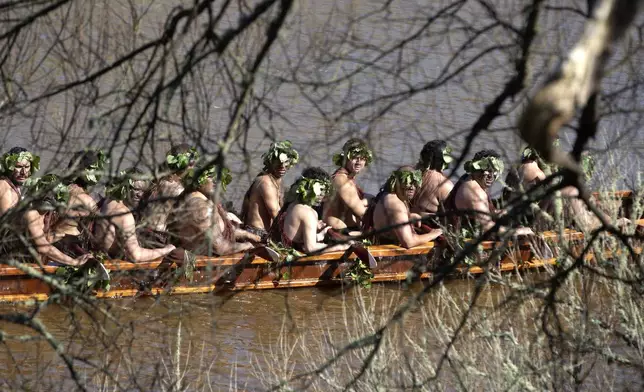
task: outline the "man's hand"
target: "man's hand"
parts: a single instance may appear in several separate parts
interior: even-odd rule
[[[622,218],[617,219],[616,224],[617,227],[623,228],[623,227],[631,225],[633,223],[630,219],[622,217]]]
[[[87,262],[93,256],[90,254],[85,254],[83,255],[78,257],[74,259],[74,264],[71,266],[81,266]]]
[[[517,228],[514,232],[514,235],[533,235],[535,234],[533,230],[531,228],[523,227],[519,227],[521,228]]]
[[[317,229],[318,232],[326,228],[328,230],[329,227],[330,229],[330,226],[326,226],[328,225],[323,221],[322,220],[318,220]]]

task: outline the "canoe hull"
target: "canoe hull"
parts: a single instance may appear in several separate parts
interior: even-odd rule
[[[343,252],[304,257],[290,263],[278,263],[265,260],[256,256],[233,255],[222,257],[198,257],[190,280],[176,269],[166,276],[158,269],[160,261],[135,264],[120,260],[109,260],[104,263],[111,273],[111,288],[108,292],[99,291],[95,292],[96,297],[109,298],[170,294],[214,293],[231,291],[273,289],[359,284],[360,280],[355,277],[357,262],[355,254],[345,258]],[[367,281],[374,282],[394,282],[430,279],[439,268],[449,264],[441,248],[435,248],[433,242],[410,249],[389,245],[375,246],[367,248],[377,261],[377,267],[364,269],[374,275]],[[55,291],[41,279],[33,277],[18,267],[0,267],[0,301],[7,302],[45,299]],[[492,252],[502,245],[492,242],[485,242],[475,263],[502,271],[511,271],[540,268],[555,264],[556,258],[539,259],[526,244],[504,247],[502,260],[495,266],[485,262]],[[476,275],[486,272],[482,267],[463,265],[456,268],[450,268],[451,276]],[[575,243],[584,238],[580,233],[566,231],[563,240]],[[54,275],[56,267],[47,266],[43,268],[31,265],[35,270],[50,276]],[[543,233],[544,238],[552,242],[561,241],[555,233]]]

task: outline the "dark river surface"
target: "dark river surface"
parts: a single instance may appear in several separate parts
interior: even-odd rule
[[[196,295],[166,297],[159,300],[146,298],[103,301],[120,324],[122,336],[115,332],[119,328],[104,320],[99,323],[113,339],[118,339],[122,360],[119,372],[125,386],[128,375],[135,375],[143,385],[156,374],[174,374],[173,360],[177,341],[177,333],[180,327],[181,373],[185,371],[194,388],[198,379],[213,386],[215,390],[237,389],[258,390],[266,387],[271,370],[299,336],[309,339],[305,345],[313,352],[314,361],[319,362],[318,345],[328,345],[328,337],[343,343],[347,328],[364,319],[353,317],[366,310],[379,323],[385,320],[397,306],[422,287],[419,283],[406,288],[395,285],[375,285],[372,289],[343,290],[339,288],[247,291],[224,296]],[[13,385],[42,377],[39,386],[50,385],[53,391],[70,382],[69,375],[63,363],[44,342],[13,342],[8,340],[0,350],[0,363],[7,368],[1,370],[3,382]],[[109,362],[119,357],[114,347],[105,348],[106,341],[83,313],[53,305],[42,311],[40,317],[51,333],[73,353],[92,362]],[[445,285],[455,297],[466,300],[471,293],[472,281],[454,280]],[[289,358],[289,366],[296,372],[305,370],[313,360],[296,348]],[[78,360],[76,365],[86,382],[98,389],[97,378],[91,376],[96,371]],[[4,322],[1,329],[10,336],[28,331]],[[410,329],[422,327],[421,316],[412,312],[407,321]],[[484,307],[492,304],[499,293],[492,288],[479,304]],[[29,308],[2,303],[0,312],[9,313]],[[356,295],[365,302],[356,301]]]
[[[281,379],[313,369],[328,360],[337,349],[371,332],[390,318],[395,309],[424,287],[420,282],[404,287],[397,284],[376,285],[369,289],[316,288],[308,289],[247,291],[218,296],[197,295],[101,301],[118,322],[118,326],[95,313],[95,322],[82,312],[55,305],[43,310],[39,317],[56,339],[65,346],[68,354],[75,357],[74,363],[80,379],[91,391],[112,391],[117,383],[124,390],[170,390],[168,380],[181,378],[184,390],[264,390]],[[464,307],[472,298],[475,280],[450,280],[426,296],[422,307],[408,313],[399,329],[383,349],[383,356],[395,359],[403,353],[415,358],[418,371],[438,357],[444,348],[443,334],[458,323]],[[43,340],[17,342],[7,338],[0,349],[0,384],[7,389],[29,386],[31,390],[67,391],[73,389],[73,383],[63,362]],[[498,346],[486,341],[485,334],[511,334],[509,342],[522,342],[528,347],[539,322],[528,312],[510,309],[495,313],[495,309],[508,293],[507,287],[488,284],[477,301],[475,315],[491,316],[492,330],[483,329],[465,337],[462,355],[475,355],[475,365],[487,360],[492,369],[504,367],[497,350],[517,350],[512,344]],[[587,382],[585,390],[601,390],[601,382],[607,382],[618,390],[642,383],[636,374],[598,364],[592,366],[596,380]],[[591,289],[591,307],[605,313],[610,305],[603,298],[601,285]],[[358,357],[350,357],[327,376],[346,380],[350,364],[355,372]],[[1,322],[3,333],[15,336],[29,331]],[[0,313],[27,311],[29,307],[1,304]],[[387,383],[396,382],[395,373],[400,366],[389,363]],[[456,388],[457,380],[450,380],[448,369],[444,385]],[[98,370],[105,365],[113,378],[108,380]],[[540,279],[541,273],[523,277]],[[497,389],[486,383],[482,390]],[[619,344],[612,349],[619,353]]]

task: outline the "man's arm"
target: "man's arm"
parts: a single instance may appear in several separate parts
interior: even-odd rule
[[[89,259],[89,254],[75,259],[63,253],[52,245],[47,239],[44,232],[44,223],[38,211],[30,210],[25,213],[24,217],[27,223],[29,233],[35,246],[37,253],[42,257],[48,258],[54,261],[71,266],[79,266],[84,264]]]
[[[235,239],[238,241],[246,241],[261,242],[261,237],[257,235],[244,230],[239,228],[235,228]]]
[[[168,245],[162,248],[154,249],[147,249],[140,246],[136,234],[136,225],[134,217],[127,207],[121,205],[111,213],[115,214],[111,219],[112,223],[116,226],[117,235],[121,234],[125,253],[127,258],[131,261],[136,262],[144,262],[154,260],[170,253],[175,249],[175,245]]]
[[[334,180],[335,189],[337,190],[337,195],[347,207],[351,210],[352,214],[360,218],[362,218],[367,210],[368,200],[364,199],[360,199],[356,188],[352,181],[351,181],[344,175],[337,175]]]
[[[94,200],[89,194],[83,193],[79,193],[71,197],[68,203],[69,210],[68,214],[73,217],[78,217],[82,216],[84,217],[96,212],[97,208],[96,202]]]
[[[318,242],[317,232],[318,224],[318,216],[313,212],[308,213],[302,213],[302,220],[301,224],[303,240],[303,247],[305,252],[310,253],[316,252],[327,253],[337,251],[343,251],[347,249],[351,246],[352,242],[344,244],[338,244],[330,246],[321,242]]]
[[[8,185],[5,181],[0,181],[0,215],[5,214],[12,206],[12,199],[11,195],[13,191]]]
[[[264,202],[266,209],[271,217],[271,221],[276,218],[280,210],[280,203],[279,192],[271,182],[263,178],[259,187],[260,197]]]
[[[469,202],[468,204],[470,210],[476,211],[475,216],[476,221],[480,224],[483,231],[486,231],[492,228],[495,224],[489,209],[488,198],[487,193],[481,189],[474,190],[468,187],[464,189],[464,195],[468,198]],[[529,235],[535,233],[529,228],[521,227],[514,230],[514,235]],[[501,226],[498,231],[499,235],[507,232],[508,228]]]
[[[189,214],[187,219],[192,220],[200,232],[205,233],[210,232],[210,238],[212,249],[217,255],[224,255],[236,253],[251,249],[253,245],[247,242],[238,242],[226,240],[220,228],[221,218],[219,214],[211,201],[195,198],[188,201],[186,207]],[[234,235],[237,236],[237,230]]]
[[[409,223],[410,219],[410,215],[405,206],[399,199],[394,201],[390,200],[385,200],[385,210],[389,219],[388,220],[392,225],[397,226],[393,230],[400,243],[401,246],[405,248],[411,248],[429,242],[433,240],[442,234],[442,230],[436,229],[424,234],[416,234]]]

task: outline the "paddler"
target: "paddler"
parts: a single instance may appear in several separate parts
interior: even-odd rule
[[[576,187],[568,186],[561,190],[561,195],[564,199],[563,208],[563,218],[566,226],[572,226],[582,231],[587,232],[597,229],[601,226],[601,221],[593,212],[589,210],[585,202],[579,198],[579,191]],[[595,159],[589,152],[583,152],[581,158],[581,165],[586,182],[590,181],[594,173],[595,165]],[[621,227],[632,223],[629,219],[622,217],[617,219],[616,225]],[[606,221],[611,222],[611,218],[604,212],[600,210],[599,212]]]
[[[169,216],[178,198],[184,191],[183,179],[188,172],[194,168],[199,158],[199,154],[196,149],[186,144],[179,144],[171,148],[166,154],[163,167],[166,174],[151,186],[141,205],[140,223],[141,227],[139,234],[143,243],[149,246],[159,247],[168,244],[167,228]]]
[[[283,203],[282,180],[287,171],[299,161],[299,155],[289,140],[271,143],[267,152],[262,155],[263,163],[263,169],[254,179],[243,199],[241,219],[243,223],[243,229],[266,239],[268,235],[268,231],[281,208]]]
[[[356,138],[351,138],[343,145],[342,151],[334,155],[333,160],[334,164],[339,167],[331,176],[331,182],[332,188],[328,201],[324,203],[324,211],[323,218],[324,222],[335,230],[348,232],[360,230],[361,220],[368,208],[370,199],[355,181],[356,177],[362,170],[373,162],[373,153],[369,148],[364,140]]]
[[[82,238],[84,248],[89,250],[91,246],[91,240],[96,213],[103,198],[95,193],[91,193],[91,189],[99,183],[105,172],[108,159],[102,150],[87,149],[74,153],[68,165],[68,177],[65,183],[69,186],[70,195],[66,217],[60,224],[59,230],[71,236]]]
[[[185,190],[184,197],[170,215],[169,231],[174,241],[181,247],[199,255],[226,255],[250,250],[262,240],[259,236],[235,227],[221,203],[215,204],[213,200],[217,187],[221,185],[223,193],[232,179],[230,172],[227,168],[221,168],[216,165],[210,165],[206,167],[196,167],[190,170],[183,179]]]
[[[58,176],[49,173],[33,184],[33,194],[35,198],[30,209],[24,215],[25,224],[30,238],[35,250],[35,255],[44,263],[57,263],[72,266],[79,266],[85,264],[92,256],[78,236],[71,235],[60,230],[63,216],[67,214],[69,201],[71,196],[69,186],[62,183]],[[26,252],[22,255],[24,259],[30,253]]]
[[[495,218],[498,212],[492,202],[488,192],[494,183],[502,174],[504,166],[499,154],[493,150],[483,150],[476,153],[472,160],[466,162],[464,166],[466,173],[458,181],[445,202],[445,209],[448,214],[455,233],[460,234],[462,228],[471,231],[472,235],[480,229],[485,231],[493,227],[495,223]],[[516,228],[514,234],[519,235],[534,234],[530,228]],[[504,233],[508,228],[500,227],[499,234]]]
[[[443,173],[449,166],[453,159],[451,155],[452,150],[444,140],[433,140],[426,143],[420,153],[420,159],[415,168],[422,172],[422,184],[417,192],[412,202],[411,211],[424,216],[436,214],[441,209],[443,209],[443,205],[454,185],[452,181]]]
[[[111,257],[116,258],[124,258],[133,262],[144,262],[154,260],[167,255],[175,249],[175,245],[167,245],[154,249],[147,248],[140,245],[136,232],[136,222],[132,212],[140,199],[141,191],[145,186],[142,182],[143,178],[134,170],[130,169],[111,179],[106,189],[106,199],[101,208],[100,212],[105,218],[96,221],[94,231],[95,245]]]
[[[420,219],[420,215],[410,212],[411,201],[422,184],[422,173],[411,166],[403,166],[393,172],[389,177],[380,192],[376,197],[373,205],[364,216],[362,229],[364,233],[376,231],[383,231],[378,234],[374,234],[373,242],[378,244],[391,243],[397,244],[405,248],[411,248],[433,240],[442,234],[442,229],[431,229],[428,233],[416,234],[415,227],[419,224],[413,224],[409,221]]]
[[[0,164],[0,215],[5,214],[8,210],[16,205],[23,197],[23,186],[35,172],[39,170],[40,162],[40,157],[30,152],[22,147],[13,147],[6,153],[2,157]]]
[[[334,245],[328,245],[323,242],[330,226],[326,226],[319,220],[319,216],[316,210],[328,194],[331,187],[330,178],[327,172],[317,167],[311,167],[304,170],[301,175],[290,188],[285,203],[274,222],[271,231],[272,240],[285,246],[306,253],[323,253],[346,250],[355,242],[351,241]]]

